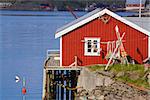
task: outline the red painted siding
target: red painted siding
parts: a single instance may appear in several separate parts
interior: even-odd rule
[[[96,19],[82,26],[67,34],[62,36],[62,65],[65,66],[69,65],[74,62],[74,56],[77,56],[80,60],[81,61],[77,64],[84,66],[83,65],[102,64],[108,63],[107,62],[106,60],[102,58],[102,51],[100,56],[84,56],[84,43],[80,41],[83,40],[84,40],[85,37],[99,37],[104,43],[104,41],[117,40],[116,34],[115,31],[115,26],[117,25],[119,26],[119,30],[121,34],[124,32],[126,33],[124,39],[122,39],[126,41],[124,44],[126,52],[133,58],[139,62],[140,63],[142,63],[142,60],[148,57],[148,36],[140,32],[121,22],[113,18],[111,18],[107,24],[103,24],[105,23],[101,20],[100,19]],[[101,48],[103,49],[105,56],[106,54],[106,45],[102,44],[101,43]]]

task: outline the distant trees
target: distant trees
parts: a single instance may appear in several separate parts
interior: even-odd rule
[[[113,7],[111,8],[116,7],[124,7],[125,5],[125,1],[127,0],[0,0],[0,2],[11,2],[15,3],[16,6],[24,5],[29,6],[27,5],[33,6],[31,5],[36,6],[34,5],[39,6],[42,4],[48,4],[50,8],[57,8],[59,10],[67,10],[66,6],[70,6],[73,10],[83,10],[87,7],[88,7],[92,5],[93,7],[93,4],[95,8],[95,6],[98,7]]]
[[[124,7],[125,5],[125,1],[127,0],[48,0],[48,2],[49,2],[53,5],[58,8],[58,11],[60,9],[65,10],[66,9],[66,5],[68,5],[72,7],[74,9],[81,9],[81,10],[88,6],[93,4],[94,2],[98,7],[103,6],[111,6],[109,5],[114,6],[119,6]]]

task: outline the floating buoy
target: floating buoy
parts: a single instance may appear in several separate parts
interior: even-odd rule
[[[24,94],[25,96],[26,92],[26,88],[24,86],[22,89],[22,94]]]
[[[20,80],[19,76],[15,76],[15,80],[17,84]]]

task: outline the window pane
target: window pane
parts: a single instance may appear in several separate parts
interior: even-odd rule
[[[91,46],[92,48],[91,41],[92,40],[88,40],[88,41],[87,45],[88,43],[87,48],[88,49],[87,52],[91,52]]]
[[[91,48],[91,45],[88,44],[88,48]]]
[[[93,43],[93,52],[97,52],[98,51],[97,46],[98,45],[97,40],[94,40]]]
[[[91,40],[88,40],[88,45],[91,45]]]
[[[93,44],[97,44],[97,40],[92,41],[95,43]]]
[[[87,52],[91,52],[91,49],[88,49]]]

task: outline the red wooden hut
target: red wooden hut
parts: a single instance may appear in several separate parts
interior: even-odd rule
[[[115,27],[118,26],[118,30],[121,36],[122,36],[124,32],[125,34],[122,40],[123,44],[125,50],[127,55],[131,57],[132,59],[138,63],[142,63],[144,59],[150,57],[150,32],[129,21],[118,15],[112,12],[107,9],[102,10],[98,9],[95,10],[79,18],[64,26],[60,28],[56,31],[55,38],[60,38],[60,65],[63,66],[67,66],[71,65],[74,61],[74,57],[76,56],[78,60],[78,64],[79,66],[83,66],[95,64],[105,64],[109,61],[105,59],[108,54],[109,49],[113,50],[116,46],[117,37]],[[110,48],[108,48],[108,42],[111,41],[110,43],[112,43]]]

